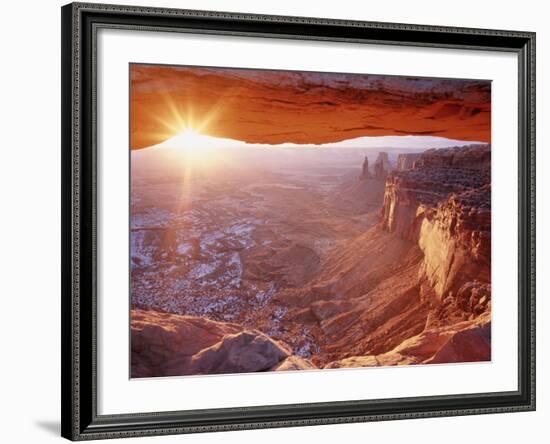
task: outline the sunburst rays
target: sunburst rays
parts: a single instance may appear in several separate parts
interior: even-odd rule
[[[166,157],[166,161],[177,162],[181,167],[181,191],[175,211],[181,213],[192,206],[192,200],[199,190],[196,186],[202,173],[211,172],[222,163],[221,150],[215,149],[216,139],[209,136],[218,133],[218,124],[224,114],[224,110],[232,102],[236,92],[231,88],[224,90],[217,96],[215,101],[207,100],[208,108],[203,105],[192,100],[193,95],[182,90],[174,90],[172,85],[165,84],[156,88],[162,105],[163,112],[159,113],[157,107],[150,111],[149,120],[155,123],[154,130],[150,132],[151,139],[165,141],[155,145],[176,149],[172,154]]]
[[[157,145],[178,151],[169,156],[169,161],[181,164],[181,179],[180,194],[176,211],[181,213],[191,206],[195,192],[195,182],[200,179],[201,172],[215,168],[218,154],[213,152],[214,139],[208,135],[213,130],[216,121],[222,113],[223,109],[221,97],[215,104],[206,111],[183,98],[176,100],[169,94],[169,88],[161,88],[159,92],[161,95],[165,111],[162,115],[151,115],[160,131],[154,136],[165,141]]]

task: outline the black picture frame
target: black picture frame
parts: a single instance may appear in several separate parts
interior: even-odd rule
[[[524,411],[535,410],[535,33],[526,32],[294,17],[78,3],[62,6],[62,79],[62,277],[62,437],[77,440],[278,427]],[[384,44],[513,52],[517,55],[519,70],[519,137],[518,141],[519,177],[518,191],[519,203],[519,268],[518,391],[338,402],[112,415],[97,415],[96,344],[96,175],[96,95],[95,72],[96,30],[103,27],[201,33]]]

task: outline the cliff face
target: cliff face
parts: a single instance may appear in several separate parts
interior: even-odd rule
[[[403,171],[408,170],[413,168],[416,161],[421,157],[422,153],[403,153],[398,155],[397,160],[397,164],[396,169],[399,171]]]
[[[380,224],[353,241],[334,250],[322,265],[321,279],[307,288],[280,295],[281,300],[290,307],[289,314],[293,319],[318,325],[321,350],[315,361],[317,365],[328,368],[479,361],[489,360],[491,356],[491,240],[490,236],[491,222],[490,146],[481,145],[428,151],[416,159],[411,169],[391,172],[386,180]]]
[[[376,160],[373,167],[374,173],[375,178],[380,179],[385,179],[387,175],[391,169],[391,166],[389,161],[388,152],[379,152]]]
[[[394,172],[387,178],[382,213],[382,225],[384,229],[417,243],[424,254],[424,258],[418,276],[422,281],[422,293],[424,297],[435,295],[439,300],[472,291],[469,287],[481,288],[490,284],[491,217],[490,145],[479,145],[438,150],[429,150],[417,159],[412,170]]]

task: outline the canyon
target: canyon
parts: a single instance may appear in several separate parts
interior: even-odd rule
[[[491,146],[485,143],[414,152],[408,151],[310,148],[257,150],[251,147],[211,154],[212,162],[205,168],[181,175],[180,152],[161,153],[167,159],[157,162],[158,152],[142,150],[132,152],[131,289],[131,374],[132,378],[232,373],[491,361]]]

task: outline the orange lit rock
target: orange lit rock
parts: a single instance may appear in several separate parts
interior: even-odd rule
[[[385,229],[398,235],[417,242],[424,255],[420,276],[425,279],[438,297],[442,298],[450,291],[457,292],[462,285],[475,279],[485,282],[490,282],[491,177],[490,173],[491,145],[472,146],[426,151],[416,161],[413,169],[395,172],[388,178],[386,185],[382,224]]]
[[[236,324],[211,321],[205,318],[177,315],[148,310],[133,309],[131,313],[131,376],[135,378],[146,377],[252,372],[271,370],[291,370],[316,368],[308,361],[293,355],[287,346],[256,330],[246,330]]]
[[[335,142],[365,136],[412,135],[430,135],[462,140],[490,142],[491,102],[491,85],[488,81],[435,79],[364,75],[335,74],[327,75],[318,73],[238,69],[177,67],[133,64],[130,69],[131,89],[131,148],[136,149],[157,144],[171,137],[185,126],[190,126],[212,136],[235,139],[252,143],[278,144],[286,142],[312,144]]]

